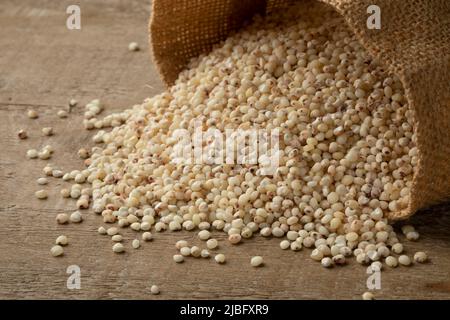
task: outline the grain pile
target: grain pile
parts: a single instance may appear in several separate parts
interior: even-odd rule
[[[218,245],[210,240],[212,230],[221,230],[228,234],[230,243],[237,244],[256,235],[280,238],[280,249],[300,250],[304,247],[313,249],[310,256],[326,267],[343,264],[353,255],[360,264],[370,264],[381,261],[392,267],[406,263],[399,238],[386,218],[389,212],[401,210],[406,207],[417,157],[412,118],[400,80],[394,75],[387,74],[379,63],[370,58],[338,15],[320,4],[306,8],[287,10],[264,19],[256,17],[253,23],[215,48],[211,53],[193,60],[174,85],[165,92],[122,112],[98,118],[103,108],[97,99],[86,105],[84,125],[86,129],[100,129],[92,139],[99,145],[89,150],[79,150],[87,168],[66,173],[62,178],[76,183],[69,189],[63,189],[62,196],[76,198],[79,209],[91,209],[112,227],[101,226],[98,233],[117,238],[120,228],[129,227],[137,232],[143,232],[142,241],[150,240],[153,232],[187,230],[195,231],[201,240],[207,241],[206,249],[180,244],[173,261],[182,262],[186,256],[210,257],[208,250]],[[185,129],[193,136],[196,121],[201,121],[204,129],[216,127],[219,131],[245,129],[280,130],[278,170],[272,175],[261,175],[255,164],[204,164],[200,165],[174,164],[172,160],[175,147],[180,140],[173,135],[177,129]],[[419,234],[409,225],[403,230],[408,240],[417,240]],[[126,249],[119,239],[112,249],[119,254]],[[252,266],[262,265],[262,257],[253,257]],[[225,257],[219,253],[214,259],[219,263],[225,262]],[[415,261],[426,261],[421,252]],[[133,248],[139,248],[140,243],[133,240]]]

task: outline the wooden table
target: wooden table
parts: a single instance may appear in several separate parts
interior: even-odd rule
[[[174,243],[181,238],[197,243],[193,233],[185,232],[156,234],[153,242],[144,244],[139,250],[132,250],[129,242],[137,236],[131,229],[125,231],[127,253],[120,255],[112,253],[110,239],[97,234],[96,230],[102,223],[100,217],[86,210],[84,223],[61,226],[55,223],[55,214],[63,212],[71,213],[75,207],[74,201],[62,199],[58,191],[64,184],[63,180],[52,178],[48,186],[49,200],[38,201],[33,194],[39,188],[36,181],[48,161],[66,170],[82,168],[82,162],[75,153],[81,146],[91,146],[91,133],[82,128],[83,105],[95,98],[100,98],[106,106],[105,114],[132,106],[164,89],[150,60],[147,45],[147,25],[150,9],[149,0],[113,0],[106,4],[101,0],[81,1],[82,30],[67,30],[65,10],[73,1],[29,0],[2,0],[0,6],[0,132],[1,139],[0,174],[0,298],[14,298],[124,299],[132,298],[155,299],[261,298],[290,299],[359,299],[366,290],[367,269],[351,261],[349,266],[327,270],[308,258],[309,250],[297,252],[279,250],[279,240],[257,237],[232,248],[219,233],[220,249],[227,257],[226,265],[218,265],[212,260],[189,258],[182,264],[175,264],[171,258],[175,252]],[[421,213],[415,217],[422,239],[416,243],[406,243],[407,253],[412,254],[418,250],[428,251],[431,260],[429,264],[383,271],[381,275],[381,290],[375,291],[376,297],[391,299],[429,298],[450,299],[450,216],[445,208]],[[31,148],[38,148],[50,143],[57,150],[50,161],[26,159],[25,152]],[[69,290],[66,285],[67,277],[66,270],[69,265],[78,265],[81,270],[81,290]],[[57,235],[66,234],[70,240],[63,257],[53,258],[49,251]],[[56,111],[67,108],[67,103],[72,97],[80,101],[67,119],[58,119]],[[266,263],[263,268],[252,268],[249,262],[252,255],[263,255]],[[127,46],[130,41],[141,43],[142,51],[129,53]],[[46,126],[53,126],[56,133],[51,137],[43,137],[40,130]],[[39,112],[39,119],[29,120],[25,112],[32,107]],[[156,283],[162,291],[157,297],[149,294],[149,287]],[[26,140],[19,140],[16,134],[19,129],[26,129],[30,137]]]

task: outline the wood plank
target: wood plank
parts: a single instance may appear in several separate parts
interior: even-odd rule
[[[35,182],[47,161],[25,159],[26,150],[52,144],[56,150],[51,162],[66,170],[80,168],[83,163],[75,154],[81,146],[90,146],[92,133],[81,128],[83,104],[94,98],[101,98],[107,106],[105,114],[128,107],[164,89],[150,61],[146,45],[149,2],[142,0],[126,1],[79,1],[82,9],[82,31],[68,31],[65,27],[65,9],[72,1],[28,0],[22,1],[4,0],[0,6],[0,105],[0,147],[3,151],[0,160],[0,298],[29,298],[122,299],[133,298],[154,299],[209,298],[358,299],[366,289],[367,270],[353,262],[348,266],[327,270],[308,258],[309,250],[294,253],[280,250],[276,239],[255,238],[232,248],[221,233],[214,235],[221,239],[218,251],[226,254],[226,265],[218,265],[212,260],[188,258],[182,265],[172,262],[175,242],[182,238],[201,245],[193,233],[185,232],[156,234],[154,241],[145,244],[138,250],[132,250],[129,243],[138,235],[129,229],[125,231],[127,253],[118,256],[112,252],[110,240],[97,234],[95,229],[102,224],[100,217],[86,210],[84,222],[78,225],[57,226],[54,220],[56,213],[73,211],[74,203],[59,196],[58,191],[65,183],[59,179],[50,179],[48,200],[40,201],[32,196],[38,188]],[[382,272],[382,289],[375,293],[377,297],[391,299],[403,298],[450,299],[450,218],[447,208],[440,211],[422,212],[412,219],[418,223],[422,238],[418,243],[406,243],[408,254],[422,249],[430,254],[431,263]],[[64,257],[51,258],[49,249],[59,234],[66,234],[71,240]],[[81,290],[68,290],[66,268],[74,264],[81,267]],[[65,107],[70,97],[81,101],[66,120],[57,118],[56,111]],[[252,255],[263,255],[267,265],[258,269],[251,268],[249,261]],[[57,134],[48,138],[41,137],[40,129],[45,126],[53,126]],[[127,46],[130,41],[138,41],[144,50],[134,53],[128,52]],[[37,120],[27,119],[25,112],[32,105],[41,115]],[[25,127],[31,137],[23,141],[18,140],[15,132]],[[151,296],[148,290],[152,284],[160,285],[161,295]]]

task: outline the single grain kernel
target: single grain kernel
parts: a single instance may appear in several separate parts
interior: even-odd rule
[[[258,267],[263,265],[264,261],[263,262],[263,257],[259,256],[256,256],[252,257],[250,262],[252,267]]]
[[[46,199],[47,199],[48,195],[47,191],[45,190],[39,190],[35,192],[36,199],[37,198],[41,200]]]
[[[64,246],[68,244],[68,238],[64,235],[62,235],[58,237],[57,238],[55,242],[56,245],[59,245]]]
[[[392,256],[388,256],[387,258],[386,256],[385,262],[388,267],[394,268],[398,266],[398,262],[397,258],[396,258]]]
[[[123,244],[119,243],[115,243],[112,247],[113,252],[116,253],[121,253],[125,251]]]
[[[60,193],[63,198],[69,198],[71,193],[70,194],[70,190],[66,189],[62,189],[61,188]]]
[[[177,263],[181,263],[185,260],[184,259],[183,255],[177,254],[176,254],[173,256],[173,260]]]
[[[365,292],[364,294],[363,292],[362,299],[365,300],[374,300],[375,298],[374,294],[370,292]]]
[[[149,231],[145,232],[142,235],[142,240],[145,241],[151,241],[153,238],[152,234],[150,233],[152,232],[147,232]]]
[[[73,212],[70,216],[70,222],[74,223],[78,223],[82,222],[83,218],[80,212],[78,211]]]
[[[119,233],[119,229],[116,227],[112,227],[108,228],[106,232],[107,232],[107,235],[112,236],[117,235]]]
[[[62,246],[58,245],[56,245],[52,247],[50,251],[53,256],[56,257],[60,256],[64,254],[64,250]]]
[[[28,118],[33,119],[34,119],[38,118],[38,114],[35,110],[31,109],[27,111],[27,114]]]
[[[46,178],[39,178],[38,177],[37,182],[39,185],[44,185],[48,184],[48,179]]]
[[[201,230],[198,234],[199,239],[203,241],[207,241],[210,237],[210,232],[207,230]]]
[[[409,257],[406,255],[400,255],[398,259],[398,262],[400,265],[407,266],[411,265],[411,261],[410,257]]]
[[[186,247],[188,247],[188,242],[184,240],[181,240],[177,241],[175,245],[176,249],[181,250],[181,248]]]
[[[77,101],[76,99],[70,99],[68,103],[69,107],[71,108],[76,106],[78,102]]]
[[[128,50],[131,51],[139,51],[140,49],[138,43],[134,42],[130,42],[128,46]]]
[[[201,249],[199,247],[195,246],[191,247],[190,251],[190,255],[194,257],[200,257],[201,253]]]
[[[242,238],[240,234],[231,234],[228,239],[228,241],[232,244],[238,244],[241,240]]]
[[[207,249],[203,249],[202,251],[201,249],[201,254],[200,254],[202,258],[209,258],[210,256],[210,254],[208,250]]]
[[[218,246],[218,241],[215,239],[208,239],[206,243],[206,247],[211,250],[216,249]]]
[[[225,261],[226,259],[224,254],[217,254],[214,258],[217,263],[221,264],[225,263]]]
[[[119,234],[115,234],[117,235],[113,235],[111,238],[112,241],[115,242],[122,242],[123,240],[123,236]]]
[[[327,257],[325,257],[321,259],[321,265],[326,268],[329,268],[333,266],[333,262],[331,258]]]
[[[138,249],[140,246],[140,241],[138,239],[134,239],[132,242],[132,246],[134,249]]]
[[[160,292],[159,287],[156,285],[152,285],[150,289],[151,293],[154,295],[158,295]]]
[[[38,158],[38,151],[34,149],[29,149],[26,154],[27,158],[31,159],[35,159]]]
[[[59,224],[65,224],[69,222],[69,215],[65,213],[61,213],[56,215],[56,222]]]
[[[17,134],[20,140],[21,138],[22,140],[27,138],[28,136],[26,131],[22,129],[23,130],[19,130]]]
[[[41,129],[43,130],[42,131],[43,135],[48,136],[50,136],[54,134],[53,128],[51,127],[45,127]]]
[[[106,227],[105,229],[102,225],[101,227],[97,228],[99,229],[97,230],[100,235],[106,235],[107,233]]]
[[[68,116],[68,112],[64,110],[60,110],[57,112],[57,116],[60,118],[67,118]]]
[[[414,255],[414,261],[419,263],[423,263],[427,262],[428,258],[426,253],[424,252],[416,252]]]
[[[191,248],[186,246],[187,247],[184,247],[180,248],[180,251],[181,255],[186,256],[190,256],[191,254]]]

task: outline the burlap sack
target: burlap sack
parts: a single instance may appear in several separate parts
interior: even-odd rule
[[[340,13],[371,55],[378,58],[391,72],[395,72],[403,82],[408,100],[415,114],[419,160],[415,172],[409,205],[407,209],[392,214],[390,218],[395,220],[406,218],[421,208],[450,199],[450,0],[317,0],[327,3]],[[153,0],[153,8],[150,23],[150,42],[154,60],[163,80],[171,85],[191,58],[209,51],[214,44],[224,39],[232,32],[240,28],[242,24],[256,13],[269,13],[274,8],[285,5],[291,0]],[[368,5],[377,4],[381,9],[381,30],[367,29]]]

